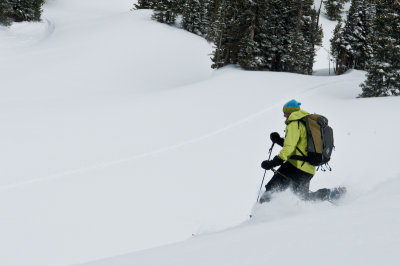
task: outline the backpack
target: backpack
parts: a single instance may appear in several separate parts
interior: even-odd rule
[[[334,148],[334,143],[333,132],[332,128],[328,124],[328,119],[322,115],[316,114],[311,114],[313,115],[308,115],[303,118],[299,120],[305,124],[307,133],[307,149],[308,157],[298,148],[297,149],[303,156],[292,156],[291,159],[300,160],[307,162],[314,166],[321,166],[327,164],[330,160],[332,152]]]

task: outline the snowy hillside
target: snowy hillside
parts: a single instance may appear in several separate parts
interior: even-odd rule
[[[326,50],[319,50],[314,76],[280,73],[242,71],[234,66],[212,71],[209,56],[213,46],[196,35],[150,20],[151,10],[129,11],[133,0],[51,0],[45,5],[43,22],[16,24],[8,28],[0,27],[0,97],[1,122],[0,163],[0,266],[59,266],[79,264],[90,266],[164,265],[168,266],[191,265],[214,266],[231,265],[397,265],[399,260],[400,236],[400,167],[398,161],[399,97],[358,99],[359,85],[364,79],[365,72],[353,71],[341,76],[327,76],[328,60]],[[283,104],[293,98],[299,100],[305,110],[327,115],[334,130],[336,148],[332,160],[333,172],[317,172],[311,183],[311,189],[346,185],[350,194],[339,204],[302,202],[288,192],[280,194],[271,204],[257,206],[249,220],[264,171],[260,166],[270,147],[269,132],[284,132]],[[328,45],[333,23],[321,17],[324,28],[324,45]]]

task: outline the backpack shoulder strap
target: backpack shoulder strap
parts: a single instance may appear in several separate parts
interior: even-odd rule
[[[303,166],[305,162],[308,162],[308,158],[296,145],[296,150],[298,150],[300,152],[301,156],[298,155],[294,155],[289,158],[291,159],[303,161]],[[302,122],[306,127],[307,121],[306,123],[307,116],[304,117],[298,120],[294,120],[298,122],[298,128],[300,128],[300,122]]]

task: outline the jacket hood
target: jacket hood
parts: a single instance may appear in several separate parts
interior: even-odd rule
[[[308,115],[310,114],[307,111],[303,110],[298,110],[300,111],[293,112],[285,122],[287,124],[291,123],[290,122],[299,120],[303,118]]]

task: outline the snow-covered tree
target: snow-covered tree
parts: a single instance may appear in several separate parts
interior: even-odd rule
[[[336,60],[336,73],[341,74],[350,69],[354,69],[365,70],[367,61],[371,56],[371,49],[369,41],[372,31],[373,20],[375,16],[375,5],[374,0],[352,0],[351,6],[343,29],[337,28],[334,36],[331,40],[331,50],[333,55]]]
[[[11,1],[13,8],[13,12],[12,17],[13,21],[17,22],[28,21],[40,21],[42,12],[42,6],[44,2],[44,0],[11,0]]]
[[[332,38],[330,39],[331,45],[331,53],[334,58],[335,58],[336,62],[336,64],[339,62],[344,60],[345,52],[344,54],[344,49],[340,49],[340,39],[343,34],[343,26],[342,21],[339,21],[334,29]],[[334,68],[335,73],[342,73],[345,71],[343,70],[339,70],[337,69],[337,65],[335,65],[335,70]]]
[[[320,42],[322,31],[317,25],[317,13],[313,7],[313,0],[292,0],[288,1],[280,0],[255,0],[251,1],[235,1],[235,5],[228,6],[224,7],[220,6],[218,18],[223,14],[225,19],[216,20],[225,31],[220,34],[221,39],[213,38],[216,45],[216,49],[213,59],[220,64],[215,63],[213,67],[219,67],[229,63],[240,64],[244,69],[253,70],[259,70],[264,69],[274,71],[284,71],[308,74],[312,74],[312,67],[315,53],[314,46]],[[227,44],[219,46],[219,42]],[[228,50],[223,50],[227,47],[231,48]],[[225,15],[228,10],[230,15]],[[233,17],[232,18],[232,14],[237,14]]]
[[[184,5],[187,0],[174,0],[174,8],[173,6],[174,11],[178,14],[182,14],[183,12]]]
[[[219,68],[224,66],[228,63],[225,63],[225,50],[224,43],[227,37],[227,23],[228,18],[226,10],[227,0],[217,0],[216,5],[216,9],[215,13],[212,18],[212,21],[209,27],[207,39],[214,43],[214,51],[212,55],[212,62],[213,60],[212,68]]]
[[[12,22],[33,21],[40,21],[42,12],[42,6],[45,0],[0,0],[0,24],[7,25],[11,24]]]
[[[224,13],[223,7],[226,5],[225,0],[214,0],[216,1],[212,1],[213,6],[212,7],[208,6],[207,10],[208,12],[209,21],[207,33],[206,38],[207,40],[216,44],[220,31],[223,27],[222,22],[223,24],[224,19],[225,11]],[[205,1],[209,2],[209,0]]]
[[[260,46],[263,58],[259,62],[265,62],[264,68],[273,71],[283,71],[283,66],[282,61],[287,53],[287,46],[289,42],[289,36],[288,32],[291,25],[288,10],[289,10],[284,4],[282,0],[260,0],[258,6],[259,4],[260,15],[258,19],[258,23],[260,32],[256,35],[256,39]]]
[[[177,5],[176,1],[172,0],[157,0],[156,4],[155,2],[153,17],[155,19],[159,22],[169,24],[174,24],[177,16],[178,14],[177,9]]]
[[[212,59],[213,63],[212,68],[218,68],[230,64],[237,64],[242,42],[245,37],[246,25],[245,10],[247,10],[250,2],[247,0],[220,0],[217,4],[217,16],[214,17],[214,20],[210,26],[210,35],[214,42],[215,48]]]
[[[258,7],[255,2],[248,4],[252,5],[249,9],[245,11],[244,17],[245,25],[243,33],[244,34],[240,44],[240,48],[238,56],[238,62],[241,67],[247,70],[258,70],[262,69],[265,64],[260,47],[260,45],[256,40],[257,22],[258,12]]]
[[[244,12],[244,28],[239,55],[239,63],[244,69],[251,70],[257,70],[266,69],[280,71],[281,56],[284,52],[283,40],[285,35],[285,20],[282,16],[281,0],[256,0],[251,2],[250,1],[249,9]]]
[[[152,9],[154,8],[157,1],[158,0],[137,0],[139,1],[135,4],[134,5],[135,9]]]
[[[306,74],[312,74],[315,52],[315,45],[321,44],[322,38],[322,30],[317,23],[317,13],[313,6],[314,0],[305,0],[301,1],[295,0],[291,2],[291,8],[289,13],[288,24],[289,26],[288,31],[288,38],[287,53],[283,59],[283,63],[284,71]]]
[[[343,12],[343,8],[345,1],[346,0],[324,0],[324,5],[326,12],[326,14],[330,20],[340,20],[341,18],[341,13]]]
[[[367,80],[361,85],[362,89],[361,97],[371,97],[400,95],[400,2],[391,0],[382,0],[377,1],[376,12],[376,18],[374,22],[373,33],[373,37],[371,38],[372,48],[372,56],[368,64],[367,71]]]
[[[218,0],[201,0],[201,1],[204,11],[205,16],[202,17],[202,23],[205,27],[205,38],[208,39],[208,35],[212,21],[212,17],[215,15],[216,11],[216,1]]]
[[[198,35],[204,35],[207,31],[208,25],[205,24],[205,18],[207,15],[207,11],[203,0],[186,0],[183,6],[182,17],[182,25],[183,29]]]
[[[0,25],[6,25],[6,26],[10,25],[12,21],[11,16],[12,18],[13,11],[12,4],[10,0],[1,0],[0,3]]]

